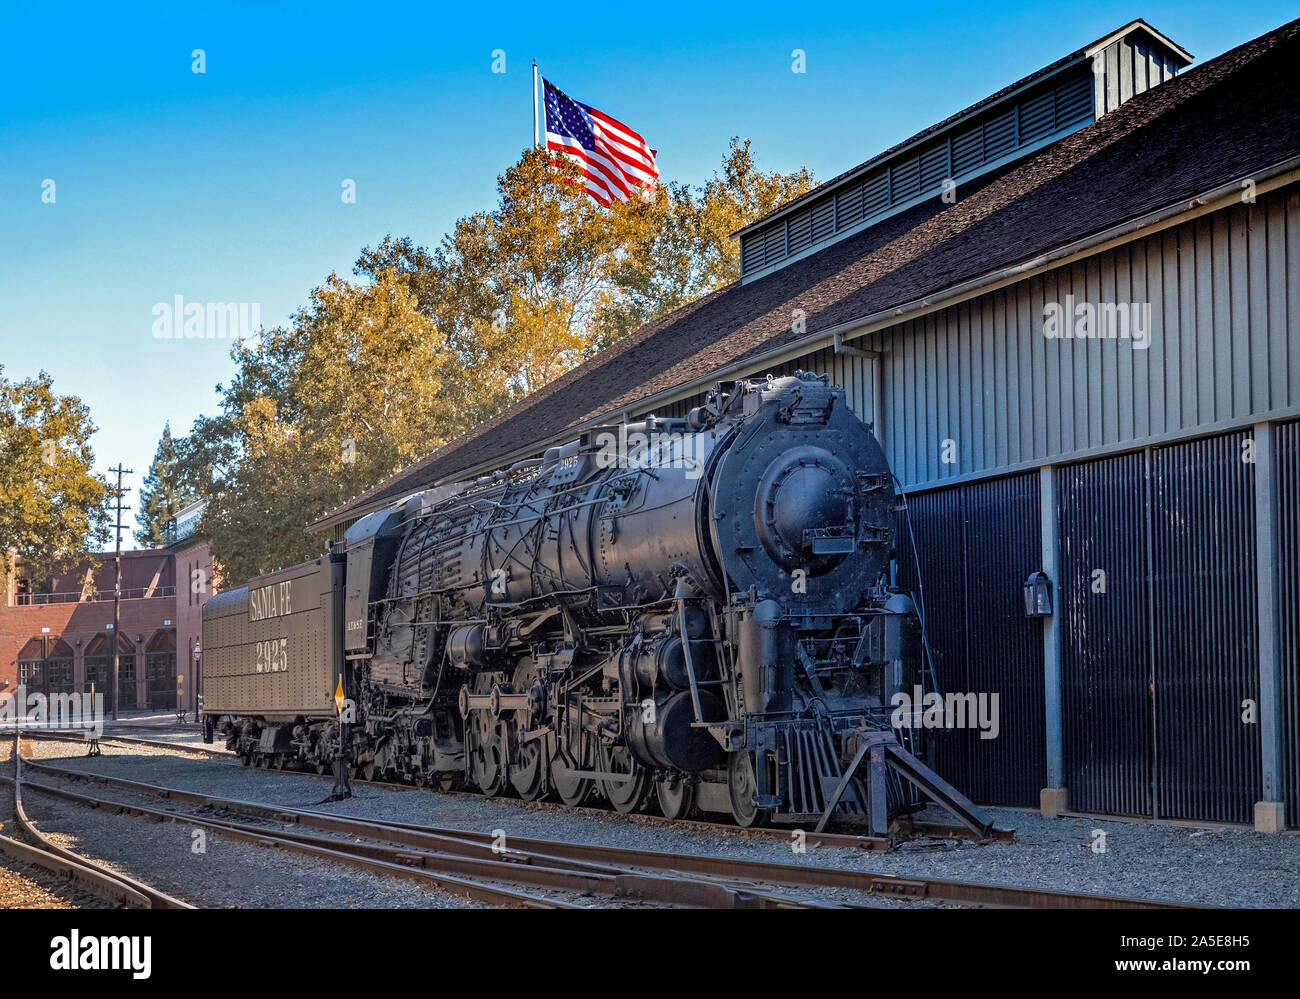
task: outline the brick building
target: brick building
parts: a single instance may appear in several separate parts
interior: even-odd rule
[[[196,704],[201,608],[214,587],[212,563],[207,541],[186,528],[179,515],[175,538],[168,547],[122,552],[122,586],[118,635],[120,709],[171,710],[179,705],[192,712]],[[52,693],[94,691],[109,693],[113,630],[114,557],[108,553],[61,572],[43,583],[34,583],[31,567],[11,555],[5,582],[5,600],[0,609],[0,692],[24,683],[29,691]]]
[[[173,556],[176,579],[175,612],[173,616],[176,639],[178,674],[184,677],[181,687],[181,702],[190,712],[194,711],[202,688],[201,638],[202,630],[202,606],[216,589],[216,576],[208,540],[193,530],[206,504],[198,502],[178,512],[171,533],[173,539],[166,548]]]

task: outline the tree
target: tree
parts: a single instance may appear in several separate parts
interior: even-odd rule
[[[223,414],[200,420],[179,449],[187,478],[199,485],[208,501],[201,525],[226,576],[240,579],[319,555],[323,542],[302,532],[305,524],[427,453],[465,425],[458,404],[470,382],[455,352],[447,348],[430,318],[420,311],[406,276],[387,267],[365,283],[353,283],[332,275],[288,325],[265,332],[257,341],[235,346],[236,378],[223,392]]]
[[[108,538],[107,483],[92,472],[94,457],[88,442],[95,429],[87,408],[78,397],[56,395],[51,378],[45,371],[21,381],[9,381],[0,371],[0,552],[12,550],[32,566],[37,577],[49,577],[59,564],[84,556],[85,552],[104,543]]]
[[[806,167],[794,173],[764,173],[757,168],[748,140],[733,138],[721,168],[701,189],[675,184],[660,188],[655,204],[655,224],[642,230],[612,274],[617,293],[605,297],[599,310],[600,346],[739,279],[740,269],[738,241],[731,234],[773,211],[780,205],[812,189],[815,179]]]
[[[413,246],[409,239],[386,239],[377,249],[366,249],[358,263],[357,275],[373,277],[379,268],[392,267],[408,277],[422,309],[474,377],[476,389],[489,415],[513,400],[534,391],[591,355],[598,340],[598,313],[607,297],[617,292],[613,276],[632,246],[648,239],[659,215],[652,198],[600,207],[585,192],[577,166],[566,160],[556,162],[546,150],[529,150],[498,179],[498,207],[463,218],[433,252]]]
[[[141,527],[134,534],[137,543],[149,547],[160,547],[169,541],[167,534],[169,523],[179,510],[196,500],[199,496],[189,483],[185,468],[180,462],[178,451],[169,423],[165,423],[164,430],[148,472],[138,493],[139,503],[137,522]]]
[[[222,411],[200,419],[175,448],[186,479],[209,502],[201,525],[227,578],[240,579],[320,554],[322,542],[303,533],[303,526],[549,382],[627,331],[735,278],[739,264],[729,233],[812,185],[807,171],[787,175],[758,172],[746,143],[734,142],[720,174],[697,192],[683,185],[663,186],[650,196],[602,208],[586,195],[577,166],[530,149],[498,179],[496,208],[464,217],[433,251],[392,235],[360,254],[352,281],[332,274],[291,322],[231,351],[238,371],[228,386],[218,386]]]
[[[748,140],[733,139],[719,171],[701,188],[678,183],[663,184],[649,197],[600,208],[585,193],[575,165],[554,162],[546,151],[529,151],[498,180],[499,207],[462,219],[434,252],[390,236],[376,248],[363,250],[355,273],[371,277],[378,268],[392,267],[407,276],[424,312],[434,318],[480,386],[490,414],[521,395],[526,395],[627,333],[739,278],[739,249],[731,234],[815,186],[808,168],[789,174],[759,171]]]

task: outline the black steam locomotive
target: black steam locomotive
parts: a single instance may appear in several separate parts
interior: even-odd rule
[[[654,419],[597,430],[488,477],[420,493],[355,523],[331,555],[215,596],[204,609],[205,733],[219,732],[250,764],[331,766],[340,755],[358,774],[538,799],[551,795],[572,806],[600,798],[622,812],[656,805],[670,819],[698,810],[731,814],[739,824],[838,820],[879,831],[922,790],[934,796],[956,794],[908,752],[912,729],[890,730],[891,695],[918,679],[907,674],[918,629],[912,601],[888,586],[896,512],[892,477],[880,445],[824,376],[799,375],[719,384],[685,419]]]

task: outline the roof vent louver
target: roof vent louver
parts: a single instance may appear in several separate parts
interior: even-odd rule
[[[942,192],[946,181],[962,183],[1045,146],[1091,123],[1095,118],[1173,76],[1191,61],[1191,56],[1147,24],[1137,20],[935,126],[849,172],[792,201],[739,231],[742,281],[755,278]]]

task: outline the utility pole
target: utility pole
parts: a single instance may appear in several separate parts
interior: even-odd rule
[[[122,506],[123,489],[122,485],[123,475],[133,474],[133,470],[125,469],[120,465],[115,469],[108,470],[117,474],[116,498],[114,611],[110,678],[112,705],[112,717],[114,721],[119,720],[119,671],[118,648],[120,624],[121,572],[121,546],[122,512],[131,508]]]

